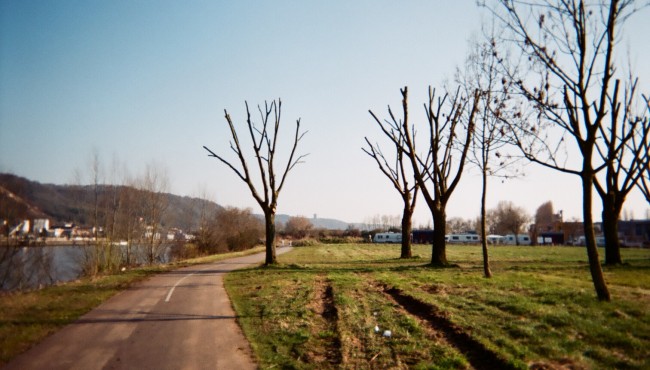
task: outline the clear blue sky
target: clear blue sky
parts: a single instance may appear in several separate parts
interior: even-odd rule
[[[427,85],[441,86],[465,58],[468,38],[477,32],[483,15],[473,1],[338,1],[316,2],[284,1],[0,1],[0,171],[15,173],[36,181],[62,184],[73,182],[75,169],[84,173],[95,150],[107,169],[115,157],[136,174],[153,161],[166,168],[172,193],[197,196],[203,188],[220,204],[259,209],[244,186],[227,167],[207,157],[202,145],[229,156],[229,135],[222,111],[226,108],[238,124],[243,124],[245,99],[252,106],[280,97],[283,102],[283,117],[286,130],[300,117],[307,133],[301,151],[309,154],[305,163],[295,169],[280,197],[279,213],[335,218],[357,223],[377,214],[400,214],[400,197],[376,168],[374,162],[361,151],[364,136],[381,139],[367,109],[385,116],[386,106],[400,107],[399,88],[408,84],[414,113],[425,99]],[[541,203],[550,200],[569,217],[581,217],[579,179],[529,166],[527,177],[502,183],[494,179],[488,206],[493,207],[501,200],[510,200],[533,213]],[[624,41],[642,79],[642,87],[648,86],[649,46],[645,38],[650,31],[642,13],[630,21]],[[479,213],[480,180],[475,172],[466,174],[463,184],[449,206],[448,216],[475,217]],[[636,193],[626,207],[637,217],[644,217],[649,205]],[[423,201],[415,215],[417,226],[431,219]]]

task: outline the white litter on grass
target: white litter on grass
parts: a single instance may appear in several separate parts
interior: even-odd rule
[[[390,338],[392,336],[392,332],[389,330],[385,330],[383,334],[383,338],[384,337]]]
[[[379,333],[380,332],[380,328],[377,326],[375,326],[374,329],[375,333]]]

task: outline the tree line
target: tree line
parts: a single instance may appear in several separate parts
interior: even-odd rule
[[[605,260],[607,264],[621,264],[617,225],[626,196],[634,189],[639,189],[648,200],[650,110],[649,98],[638,91],[638,79],[622,65],[619,53],[619,34],[626,21],[644,6],[629,0],[588,3],[581,1],[558,1],[522,2],[514,0],[499,0],[480,3],[492,15],[491,23],[483,27],[482,38],[471,43],[466,63],[456,73],[454,86],[446,86],[441,93],[431,87],[424,107],[424,125],[413,124],[409,115],[408,87],[401,88],[402,110],[398,116],[389,106],[387,119],[381,119],[370,110],[371,116],[390,143],[384,151],[367,139],[364,151],[373,158],[404,200],[404,210],[410,209],[412,202],[406,195],[421,192],[432,214],[434,229],[431,265],[447,265],[444,238],[446,227],[446,206],[460,179],[466,162],[474,164],[482,172],[481,231],[485,277],[491,277],[487,247],[485,203],[489,177],[517,175],[517,162],[524,161],[580,177],[582,185],[584,235],[591,274],[598,299],[608,301],[610,296],[602,271],[595,238],[592,210],[592,195],[595,189],[602,202],[602,216],[606,245]],[[416,143],[417,127],[422,129],[420,141]],[[403,250],[408,249],[409,238],[403,238]],[[393,153],[387,160],[385,152]],[[406,236],[411,230],[401,230]]]
[[[421,114],[410,115],[407,85],[401,89],[401,110],[394,110],[388,105],[387,118],[381,118],[370,109],[369,114],[390,144],[375,144],[366,137],[364,149],[403,199],[402,223],[402,258],[410,258],[411,217],[420,193],[431,213],[434,225],[434,240],[431,251],[431,266],[448,266],[445,239],[447,224],[446,207],[458,186],[467,164],[475,165],[482,172],[482,188],[480,224],[485,277],[491,277],[486,234],[488,178],[518,176],[518,162],[529,162],[578,177],[582,183],[584,233],[591,275],[598,299],[608,301],[610,296],[602,271],[594,234],[592,198],[594,188],[602,203],[607,265],[621,263],[616,226],[626,197],[634,188],[642,191],[648,200],[649,166],[650,99],[638,91],[638,79],[621,61],[619,35],[627,20],[645,6],[631,0],[587,2],[580,0],[550,0],[535,2],[511,0],[480,1],[480,5],[492,17],[483,27],[481,37],[471,42],[465,64],[458,68],[452,83],[440,88],[430,87]],[[287,161],[278,167],[275,162],[280,119],[280,100],[258,107],[262,124],[255,124],[246,102],[247,125],[257,177],[252,175],[235,127],[226,110],[224,114],[232,135],[231,148],[238,158],[232,161],[206,147],[208,154],[226,165],[246,184],[266,216],[267,265],[276,263],[274,219],[279,195],[288,173],[305,158],[295,152],[304,133],[297,119]]]

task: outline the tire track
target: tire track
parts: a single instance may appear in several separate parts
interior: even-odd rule
[[[516,367],[488,348],[483,344],[474,338],[462,328],[450,321],[448,317],[433,306],[406,294],[398,288],[383,286],[381,289],[390,296],[409,313],[421,319],[426,322],[435,330],[439,332],[445,337],[446,341],[459,350],[466,358],[474,369],[478,370],[505,369],[516,369]]]
[[[321,317],[322,323],[318,329],[326,333],[330,333],[332,335],[322,336],[321,339],[324,352],[321,354],[325,357],[318,359],[331,365],[338,365],[342,363],[341,343],[338,330],[338,310],[335,304],[334,299],[333,288],[329,281],[325,281],[322,277],[318,277],[314,283],[314,296],[316,300],[313,307],[315,313]]]

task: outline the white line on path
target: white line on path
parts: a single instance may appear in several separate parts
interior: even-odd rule
[[[187,278],[196,274],[198,272],[193,272],[179,279],[169,291],[166,297],[165,302],[169,302],[173,293],[175,289],[181,282]],[[212,265],[211,265],[201,270],[202,271],[204,271],[210,268],[214,268],[216,266]]]

